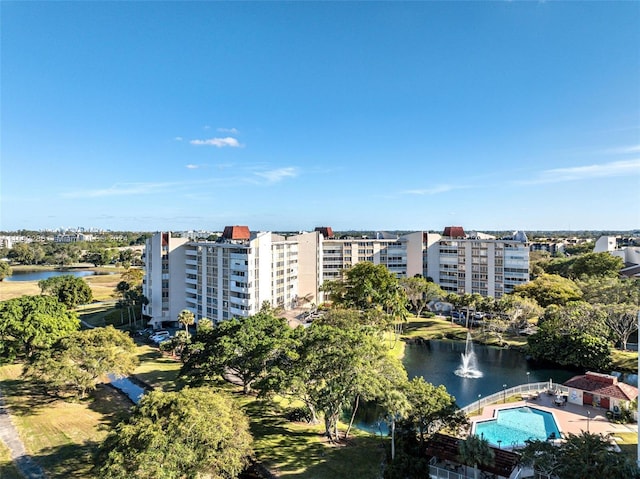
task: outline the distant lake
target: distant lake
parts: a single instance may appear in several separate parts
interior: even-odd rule
[[[84,270],[78,271],[57,271],[14,271],[12,275],[5,278],[4,281],[10,282],[11,281],[37,281],[63,275],[71,275],[75,277],[82,277],[105,274],[114,274],[112,273],[99,273],[95,271]]]

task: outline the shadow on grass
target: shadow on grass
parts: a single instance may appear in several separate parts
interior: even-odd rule
[[[30,415],[38,411],[48,407],[53,403],[60,400],[57,396],[48,394],[45,387],[41,384],[21,378],[15,379],[5,379],[0,381],[0,388],[10,404],[11,413],[17,415]],[[15,398],[20,398],[20,400],[12,400]]]
[[[123,394],[116,389],[100,383],[90,399],[87,399],[87,408],[100,414],[102,418],[101,423],[102,427],[107,428],[111,428],[126,418],[130,416],[130,411],[133,406],[132,402]]]
[[[364,433],[338,444],[331,444],[324,435],[324,427],[303,423],[293,423],[286,420],[278,408],[258,400],[246,404],[244,408],[251,419],[251,430],[254,437],[256,457],[279,477],[294,477],[319,479],[340,477],[361,478],[369,478],[378,476],[383,452],[383,440]]]
[[[99,443],[91,441],[83,444],[69,444],[48,448],[41,451],[40,454],[31,457],[36,462],[46,471],[48,479],[90,478],[95,477],[91,471],[94,461],[94,456],[99,446]]]
[[[23,475],[19,474],[13,463],[9,461],[4,462],[0,460],[0,478],[5,479],[23,479]]]

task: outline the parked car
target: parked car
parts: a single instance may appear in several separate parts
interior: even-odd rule
[[[163,331],[159,331],[150,336],[149,338],[153,343],[158,344],[163,341],[169,339],[171,335],[168,331],[164,330]]]
[[[453,311],[451,313],[451,317],[454,319],[464,319],[465,317],[464,313],[463,312]]]
[[[149,327],[138,331],[136,333],[137,336],[148,337],[154,334],[154,332],[153,328]]]

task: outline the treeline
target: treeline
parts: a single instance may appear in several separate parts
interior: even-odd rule
[[[29,265],[44,265],[67,266],[79,262],[93,263],[95,267],[110,264],[115,264],[127,268],[131,266],[142,266],[141,251],[137,249],[118,247],[112,245],[108,242],[84,242],[71,243],[41,242],[18,243],[11,248],[0,248],[0,258],[6,258],[14,264]]]

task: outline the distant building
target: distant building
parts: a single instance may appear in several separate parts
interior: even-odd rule
[[[621,276],[630,277],[640,277],[640,246],[630,246],[618,247],[618,242],[616,236],[602,236],[595,242],[594,252],[607,252],[614,256],[621,258],[624,262],[624,266],[620,273]]]
[[[59,243],[71,243],[83,241],[89,241],[87,242],[93,241],[93,234],[77,233],[65,233],[63,234],[57,234],[54,238],[54,242]]]

